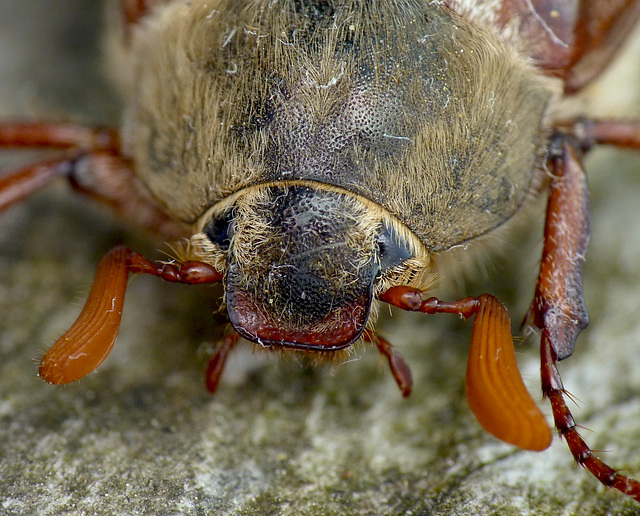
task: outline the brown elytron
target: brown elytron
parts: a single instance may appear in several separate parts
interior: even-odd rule
[[[227,357],[241,337],[269,349],[290,349],[330,360],[343,357],[357,340],[373,343],[385,358],[404,397],[412,392],[411,372],[398,352],[373,330],[377,299],[406,310],[475,316],[466,383],[468,402],[481,425],[496,437],[526,449],[543,450],[551,441],[550,429],[522,383],[515,360],[509,317],[502,303],[488,294],[447,303],[424,295],[438,278],[437,266],[442,255],[455,246],[471,246],[510,221],[533,193],[549,188],[544,251],[529,322],[541,329],[542,389],[551,402],[556,427],[568,443],[575,460],[606,485],[640,500],[640,484],[599,461],[581,438],[567,406],[556,363],[572,354],[577,335],[589,322],[582,296],[582,266],[589,235],[588,197],[582,157],[594,143],[640,149],[640,126],[632,121],[554,120],[554,107],[563,95],[577,92],[600,73],[640,17],[640,1],[503,0],[499,2],[392,0],[317,0],[272,2],[267,0],[120,0],[122,55],[127,55],[130,83],[123,95],[128,104],[122,132],[53,123],[0,123],[0,146],[66,150],[63,156],[4,174],[0,181],[0,210],[10,207],[63,175],[76,188],[169,241],[186,238],[185,257],[168,264],[155,264],[123,246],[113,249],[101,260],[89,298],[77,321],[44,357],[39,374],[50,383],[67,383],[90,373],[106,358],[116,339],[129,272],[143,273],[186,284],[223,282],[230,327],[207,367],[206,388],[216,391]]]

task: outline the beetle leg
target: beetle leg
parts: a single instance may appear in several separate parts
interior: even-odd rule
[[[239,333],[232,331],[224,336],[222,340],[208,362],[205,378],[205,383],[208,390],[211,394],[215,393],[218,387],[220,379],[222,375],[225,364],[229,354],[236,345],[239,339]]]
[[[557,359],[562,360],[572,354],[577,334],[588,325],[588,314],[583,300],[582,283],[582,267],[589,236],[589,208],[586,178],[581,163],[581,153],[575,143],[568,141],[571,137],[563,135],[557,135],[555,149],[551,150],[549,162],[552,175],[545,227],[544,246],[535,296],[530,311],[530,317],[536,326],[549,334]]]
[[[42,123],[5,123],[0,125],[0,148],[90,149],[94,151],[119,152],[119,139],[117,133],[102,128],[90,128],[68,124]],[[14,204],[23,200],[46,186],[57,177],[71,175],[78,155],[74,154],[72,156],[39,162],[5,174],[0,179],[0,211]]]
[[[604,485],[616,489],[640,502],[640,482],[621,474],[594,456],[592,451],[577,431],[574,419],[564,399],[564,390],[559,373],[556,366],[557,360],[554,350],[554,346],[546,331],[542,331],[541,341],[541,362],[542,386],[544,395],[550,399],[555,425],[560,435],[564,437],[571,452],[576,462],[584,467]]]
[[[466,392],[471,410],[485,430],[504,441],[526,449],[539,451],[548,447],[551,441],[551,433],[543,415],[527,391],[517,368],[509,315],[504,307],[495,297],[485,294],[475,298],[467,298],[453,302],[443,302],[433,297],[423,300],[421,290],[402,286],[391,288],[379,295],[379,299],[402,309],[430,314],[439,313],[455,313],[467,318],[476,315],[466,377]]]
[[[125,219],[134,221],[139,226],[171,240],[186,235],[186,226],[166,214],[154,199],[148,195],[133,173],[130,161],[121,155],[119,134],[112,130],[59,123],[0,123],[0,148],[37,148],[66,150],[68,154],[60,158],[43,161],[3,174],[0,180],[0,211],[21,201],[45,187],[58,177],[66,177],[75,189],[109,206]]]
[[[160,235],[167,240],[175,240],[188,235],[188,226],[167,214],[155,200],[149,195],[133,173],[131,161],[121,156],[116,156],[101,152],[93,152],[78,159],[74,168],[68,177],[71,184],[76,190],[110,207],[125,221],[135,221],[135,225],[148,231],[155,235]]]
[[[605,485],[612,487],[640,501],[640,483],[621,474],[592,455],[592,451],[576,430],[576,424],[564,398],[565,391],[556,365],[557,361],[571,355],[577,335],[588,323],[586,308],[583,303],[581,273],[585,250],[589,236],[588,199],[585,176],[581,162],[582,157],[572,136],[560,135],[556,141],[558,145],[552,153],[549,163],[553,176],[551,183],[545,230],[545,241],[541,266],[535,298],[531,308],[533,322],[541,331],[541,371],[543,395],[550,400],[556,428],[565,439],[575,460]]]
[[[626,120],[606,119],[596,120],[581,118],[578,119],[558,122],[555,127],[562,131],[573,135],[579,140],[582,147],[587,149],[596,144],[612,145],[621,148],[640,149],[640,121],[636,120]]]
[[[70,170],[74,165],[74,160],[64,159],[56,159],[38,162],[4,174],[0,178],[0,212],[15,204],[19,203],[50,184],[55,179],[61,176],[68,176]]]
[[[194,284],[220,282],[223,275],[205,263],[189,261],[177,264],[152,263],[138,253],[134,252],[123,246],[118,246],[107,253],[99,263],[91,290],[82,312],[69,330],[58,339],[43,358],[40,366],[39,375],[49,383],[64,384],[77,380],[94,370],[104,361],[110,352],[116,339],[121,319],[129,272],[153,274],[167,281]]]
[[[114,153],[120,153],[120,142],[118,133],[114,130],[98,127],[87,127],[75,124],[59,123],[45,123],[0,123],[0,147],[10,148],[83,149],[110,151]]]
[[[363,340],[370,342],[375,344],[382,355],[386,357],[393,376],[397,384],[401,391],[403,397],[408,397],[411,393],[413,383],[410,369],[403,358],[386,339],[369,330],[365,330],[362,336]]]

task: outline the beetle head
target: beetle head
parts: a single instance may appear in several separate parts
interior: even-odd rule
[[[375,285],[385,272],[392,269],[411,257],[413,253],[394,228],[375,214],[365,202],[352,194],[312,182],[297,182],[292,184],[268,184],[244,190],[205,215],[198,244],[212,256],[224,256],[225,263],[215,264],[225,269],[226,303],[230,321],[241,336],[265,346],[277,345],[293,348],[321,351],[344,349],[358,339],[367,325],[373,301]]]

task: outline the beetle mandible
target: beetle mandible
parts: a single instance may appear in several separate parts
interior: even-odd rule
[[[39,374],[50,383],[69,383],[91,372],[106,358],[116,339],[129,272],[144,273],[187,284],[223,282],[230,327],[207,367],[208,390],[215,392],[227,357],[241,337],[268,349],[285,349],[329,360],[342,360],[358,340],[373,343],[385,357],[404,396],[409,396],[412,384],[409,368],[394,347],[373,331],[378,300],[411,311],[475,316],[466,385],[470,406],[481,424],[496,437],[526,449],[541,450],[548,446],[552,434],[517,372],[507,309],[490,294],[447,303],[424,295],[438,279],[438,263],[450,249],[483,241],[509,223],[534,193],[549,190],[544,249],[538,282],[528,321],[541,330],[542,390],[551,401],[556,427],[567,442],[575,459],[606,485],[640,500],[640,485],[598,460],[577,432],[555,364],[572,353],[576,337],[589,321],[582,297],[582,266],[589,233],[588,196],[582,164],[583,154],[596,142],[640,149],[640,127],[631,121],[556,120],[554,108],[563,96],[578,92],[598,74],[639,18],[640,1],[602,7],[596,2],[553,2],[506,0],[500,2],[355,0],[309,1],[226,0],[206,1],[121,0],[121,53],[129,81],[122,87],[128,106],[122,130],[116,131],[55,123],[1,123],[0,146],[69,149],[66,156],[9,172],[0,179],[0,207],[5,209],[64,175],[76,189],[111,206],[118,213],[170,241],[181,241],[179,256],[171,263],[153,263],[125,247],[114,248],[100,262],[89,298],[79,318],[43,358]]]

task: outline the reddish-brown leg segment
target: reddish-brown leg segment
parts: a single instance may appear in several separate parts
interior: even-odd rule
[[[366,342],[370,342],[376,345],[380,353],[387,358],[388,363],[393,376],[404,398],[408,397],[411,393],[413,383],[410,369],[403,358],[386,339],[369,330],[365,330],[362,337]]]
[[[551,433],[544,417],[529,394],[518,371],[513,344],[510,319],[504,306],[494,297],[486,294],[475,298],[467,298],[453,302],[443,302],[433,297],[423,301],[420,290],[408,287],[392,287],[377,297],[383,301],[403,309],[431,314],[438,313],[455,313],[467,318],[476,315],[467,369],[466,388],[467,398],[473,413],[484,428],[499,439],[526,449],[539,451],[548,447],[551,441]]]
[[[561,360],[572,354],[578,333],[588,325],[588,316],[583,300],[582,277],[582,267],[589,238],[589,211],[588,194],[585,175],[581,165],[581,152],[573,142],[569,143],[564,135],[559,135],[554,143],[549,164],[552,175],[545,227],[545,235],[543,252],[535,296],[531,309],[534,324],[547,332],[553,344],[556,357]]]
[[[68,124],[48,123],[0,123],[0,148],[36,148],[65,150],[64,156],[29,165],[3,174],[0,178],[0,211],[8,208],[42,189],[59,177],[66,177],[75,189],[109,206],[125,220],[135,221],[137,226],[169,239],[174,239],[186,235],[186,226],[168,215],[148,193],[136,178],[130,161],[121,154],[118,132],[101,128],[92,128]]]
[[[65,384],[79,379],[97,368],[109,354],[116,339],[121,319],[128,276],[130,272],[151,274],[159,277],[166,281],[194,284],[218,282],[222,280],[222,274],[209,265],[201,262],[190,261],[174,264],[152,263],[138,253],[120,245],[107,253],[98,266],[93,284],[89,296],[81,313],[73,325],[52,347],[45,355],[41,363],[39,373],[47,382],[55,384]]]
[[[82,149],[92,152],[118,154],[120,146],[119,137],[114,131],[100,128],[89,128],[70,124],[52,123],[2,123],[0,127],[0,148]],[[62,158],[51,159],[30,165],[4,174],[0,179],[0,211],[23,200],[46,186],[59,176],[72,176],[79,153],[72,153]]]
[[[51,182],[59,177],[69,176],[69,175],[75,164],[75,160],[63,159],[53,159],[32,164],[4,174],[0,178],[0,212],[26,199],[36,192],[41,190],[48,186]]]
[[[205,376],[205,382],[207,389],[211,394],[215,393],[218,387],[226,361],[230,353],[236,345],[240,337],[238,333],[234,331],[232,331],[225,335],[217,348],[209,360]]]
[[[85,149],[109,151],[115,154],[120,153],[120,141],[119,134],[115,131],[110,129],[97,127],[87,127],[74,124],[41,122],[37,123],[17,123],[0,123],[0,147],[10,148]]]
[[[553,176],[551,183],[545,230],[545,243],[536,293],[531,310],[534,323],[541,331],[541,373],[543,394],[550,399],[556,428],[565,439],[575,460],[605,485],[616,489],[640,501],[640,483],[618,473],[593,455],[591,450],[579,434],[574,420],[564,398],[565,391],[556,365],[557,361],[567,357],[573,352],[574,343],[578,334],[587,324],[587,316],[582,297],[581,271],[589,235],[588,199],[585,179],[578,142],[573,136],[559,135],[548,163]],[[611,135],[618,134],[602,124],[602,129]]]
[[[564,398],[565,393],[556,364],[557,360],[555,356],[553,344],[549,338],[547,333],[543,331],[541,341],[541,353],[542,385],[543,391],[550,401],[553,413],[555,425],[560,435],[564,437],[571,452],[576,462],[584,467],[604,485],[616,489],[640,502],[640,482],[621,474],[593,455],[592,451],[576,429],[576,424]]]
[[[573,120],[563,121],[556,124],[556,128],[565,133],[571,134],[579,141],[583,148],[589,148],[595,144],[601,144],[612,145],[621,148],[640,149],[640,121],[636,121],[609,119],[592,120],[588,119],[578,119]]]

